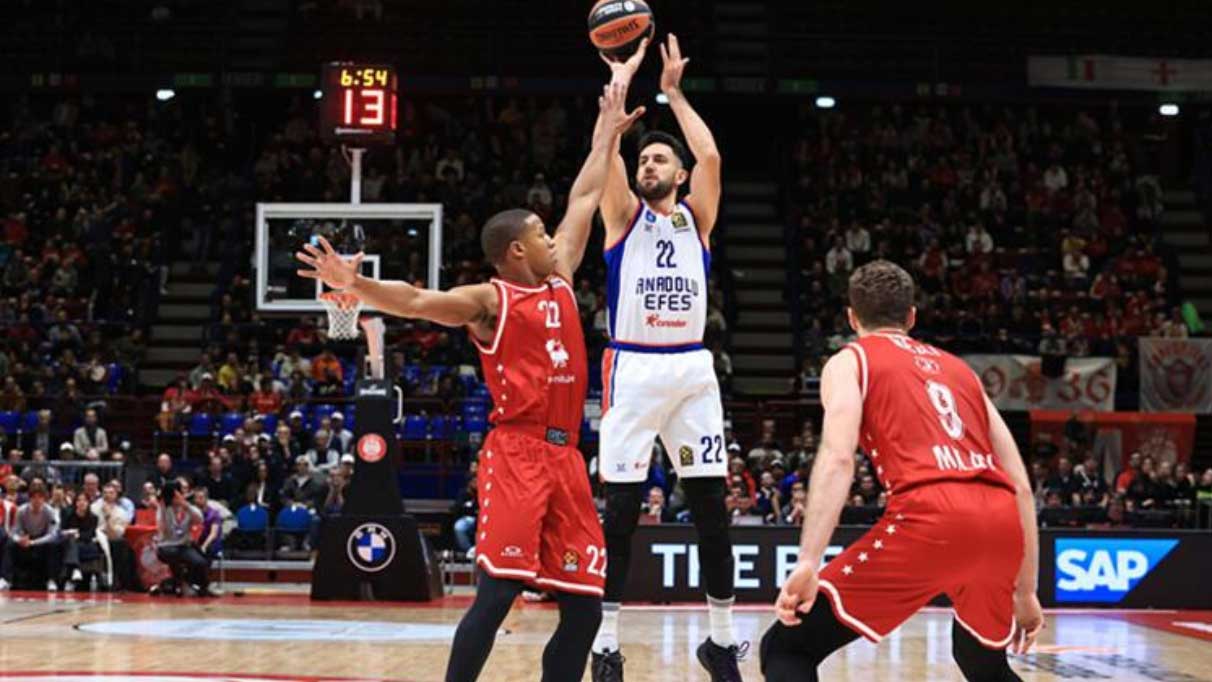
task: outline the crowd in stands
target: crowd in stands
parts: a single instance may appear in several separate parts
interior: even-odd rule
[[[1141,335],[1185,337],[1189,332],[1176,295],[1174,258],[1158,240],[1158,219],[1164,208],[1160,184],[1153,172],[1148,133],[1161,123],[1121,111],[1113,104],[1102,109],[1066,110],[1001,107],[872,106],[865,110],[813,115],[805,124],[806,133],[791,149],[794,189],[789,194],[788,219],[802,246],[799,305],[803,314],[805,373],[811,376],[850,333],[842,314],[847,277],[854,268],[876,257],[907,264],[919,285],[916,335],[954,351],[1115,357],[1128,366],[1136,361],[1132,338]]]
[[[101,536],[114,559],[114,587],[137,586],[126,530],[145,509],[173,573],[165,589],[208,591],[202,567],[228,549],[308,553],[319,518],[339,511],[352,471],[354,347],[331,341],[316,318],[264,319],[251,307],[251,206],[258,201],[344,201],[350,172],[339,148],[318,141],[311,101],[295,98],[267,138],[233,136],[214,102],[149,106],[140,100],[89,96],[45,103],[17,97],[0,114],[0,410],[2,586],[39,561],[50,584],[76,590],[96,571]],[[840,314],[847,273],[870,258],[887,257],[910,265],[921,288],[917,334],[952,349],[1069,356],[1110,355],[1135,363],[1134,334],[1187,335],[1175,290],[1173,260],[1155,239],[1163,198],[1138,133],[1155,123],[1128,124],[1116,108],[1075,113],[1026,109],[911,108],[894,105],[814,117],[790,152],[795,180],[787,214],[805,263],[795,304],[803,315],[806,377],[850,334]],[[443,286],[480,282],[492,273],[480,257],[478,227],[495,211],[525,205],[554,226],[584,152],[596,111],[585,98],[405,98],[398,144],[369,155],[362,186],[364,202],[439,202],[444,205]],[[106,430],[105,396],[132,392],[170,264],[180,256],[220,262],[210,324],[198,363],[163,392],[155,428],[163,433],[194,432],[214,440],[201,461],[160,454],[144,488],[125,498],[122,477],[88,463],[126,462],[131,444]],[[1127,523],[1183,508],[1211,491],[1212,477],[1138,456],[1114,480],[1081,449],[1035,458],[1037,491],[1045,523]],[[784,449],[767,421],[748,450],[727,433],[729,509],[736,523],[799,524],[817,438],[809,421]],[[408,400],[438,414],[459,414],[464,403],[484,402],[476,355],[465,334],[420,322],[391,320],[386,342]],[[578,275],[576,294],[594,367],[607,338],[600,228]],[[425,283],[426,233],[368,233],[367,251],[381,254],[388,276]],[[654,449],[644,522],[684,522],[688,519],[680,486],[659,446]],[[729,315],[719,267],[712,277],[707,337],[727,392]],[[845,520],[860,522],[877,517],[885,499],[870,464],[860,452]],[[465,550],[472,545],[476,512],[474,441],[468,441],[469,478],[455,505],[454,541]],[[1098,508],[1080,518],[1050,510]]]
[[[7,331],[0,340],[0,412],[63,408],[65,393],[90,397],[133,392],[135,372],[146,350],[145,332],[155,313],[174,230],[170,229],[189,193],[188,179],[168,170],[176,163],[180,148],[165,136],[164,124],[153,111],[130,106],[130,99],[62,99],[51,107],[14,97],[0,112],[0,325]],[[57,415],[79,417],[78,409],[58,409]]]

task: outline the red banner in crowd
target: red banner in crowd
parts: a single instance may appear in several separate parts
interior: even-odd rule
[[[1140,406],[1143,411],[1156,412],[1189,412],[1203,414],[1212,413],[1212,339],[1140,338],[1138,343],[1140,374]]]
[[[1122,469],[1131,453],[1139,452],[1144,456],[1152,456],[1156,462],[1189,462],[1193,451],[1196,429],[1196,418],[1193,414],[1128,412],[1062,411],[1032,410],[1030,414],[1033,443],[1041,437],[1059,445],[1064,439],[1066,423],[1075,415],[1080,423],[1088,428],[1092,437],[1093,453],[1101,462],[1114,464],[1115,469],[1109,473]]]
[[[1034,409],[1089,410],[1113,411],[1117,373],[1114,361],[1109,358],[1093,358],[1067,359],[1059,376],[1051,377],[1044,375],[1041,358],[1033,356],[975,354],[962,357],[981,379],[986,391],[996,406],[1002,410],[1026,411]]]

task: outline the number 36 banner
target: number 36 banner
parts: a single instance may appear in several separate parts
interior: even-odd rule
[[[1116,366],[1111,358],[1070,358],[1065,361],[1064,369],[1059,377],[1052,378],[1043,375],[1041,358],[1035,356],[974,354],[963,358],[982,380],[985,390],[998,408],[1005,410],[1023,410],[1040,409],[1113,411],[1116,385]]]

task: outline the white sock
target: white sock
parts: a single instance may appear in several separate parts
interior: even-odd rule
[[[711,641],[718,646],[725,647],[733,646],[736,642],[733,629],[732,608],[735,601],[735,597],[723,600],[707,596],[709,610],[710,636]]]
[[[612,651],[619,651],[618,634],[618,619],[620,607],[619,603],[603,602],[602,607],[602,620],[591,649],[595,653],[603,654]]]

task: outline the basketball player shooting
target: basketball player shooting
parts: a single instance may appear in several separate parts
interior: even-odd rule
[[[824,414],[821,445],[811,476],[799,557],[776,602],[777,619],[761,642],[761,666],[766,679],[773,682],[814,682],[818,666],[828,655],[862,635],[876,643],[938,594],[946,594],[954,604],[953,655],[967,681],[1002,682],[1021,680],[1008,666],[1006,648],[1027,652],[1044,623],[1037,595],[1038,535],[1032,492],[1021,456],[1008,428],[972,370],[961,359],[907,336],[915,321],[914,284],[907,271],[881,259],[855,270],[849,281],[849,323],[860,337],[828,361],[822,373],[821,392]],[[817,573],[851,485],[856,448],[862,443],[890,499],[877,525]]]
[[[737,645],[732,624],[734,565],[725,500],[726,454],[724,450],[722,405],[711,353],[702,345],[706,316],[711,233],[716,221],[721,193],[721,158],[711,131],[691,106],[679,85],[686,65],[676,36],[670,34],[661,49],[663,63],[660,84],[693,156],[693,171],[684,145],[673,135],[656,131],[641,138],[634,192],[629,188],[624,160],[616,152],[601,206],[606,232],[607,296],[611,342],[603,357],[603,398],[599,467],[606,491],[605,529],[608,558],[603,620],[593,647],[593,682],[622,681],[623,658],[619,652],[618,629],[619,608],[629,567],[631,542],[639,517],[653,442],[659,435],[682,482],[697,531],[699,561],[705,579],[711,634],[698,649],[698,658],[715,682],[740,680]],[[640,62],[634,58],[625,63],[608,62],[615,81],[629,82]],[[689,181],[689,194],[679,202],[679,190]]]
[[[458,287],[447,291],[422,290],[403,282],[377,281],[358,274],[362,253],[346,260],[324,239],[296,255],[308,267],[297,273],[353,294],[372,307],[396,316],[429,320],[449,327],[465,327],[480,352],[484,376],[493,399],[493,428],[481,450],[477,550],[478,586],[474,602],[460,622],[451,649],[445,680],[463,682],[477,679],[490,652],[499,627],[525,584],[558,593],[559,623],[542,656],[542,679],[549,682],[581,680],[601,614],[606,552],[583,457],[577,448],[587,384],[587,354],[571,281],[582,260],[616,140],[644,111],[624,112],[627,81],[605,87],[590,153],[570,190],[566,215],[551,239],[538,215],[525,210],[507,210],[492,217],[481,231],[482,248],[499,275],[489,283]]]

